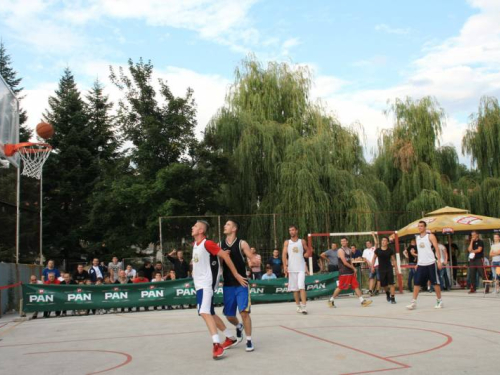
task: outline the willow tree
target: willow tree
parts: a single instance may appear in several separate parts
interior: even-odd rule
[[[379,148],[377,157],[374,164],[377,174],[386,184],[392,193],[393,210],[402,212],[394,223],[400,225],[421,215],[421,211],[431,211],[439,205],[452,204],[462,207],[467,208],[469,204],[467,198],[454,192],[452,182],[459,179],[459,168],[458,157],[452,146],[439,147],[441,134],[445,121],[445,113],[436,100],[430,97],[425,97],[418,100],[408,98],[404,100],[396,99],[385,112],[394,116],[394,128],[382,131],[378,142]],[[402,211],[410,211],[409,215]]]
[[[250,214],[275,213],[283,214],[285,218],[279,225],[280,235],[284,235],[287,223],[295,222],[304,230],[314,231],[358,225],[352,218],[356,211],[370,211],[379,209],[376,196],[372,195],[371,186],[376,183],[375,178],[368,184],[363,184],[359,176],[364,163],[361,142],[355,130],[344,127],[319,104],[310,101],[311,77],[310,71],[305,67],[272,62],[265,66],[253,58],[248,58],[236,69],[235,80],[226,97],[226,103],[208,125],[205,134],[212,144],[217,144],[217,150],[229,159],[229,169],[224,187],[226,203],[232,213]],[[270,237],[270,222],[256,215],[251,221],[251,236]],[[359,224],[365,229],[374,229],[373,214],[370,219],[362,219]]]

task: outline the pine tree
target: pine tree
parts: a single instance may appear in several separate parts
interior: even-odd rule
[[[67,260],[74,257],[79,257],[83,250],[84,243],[82,233],[82,228],[86,223],[89,210],[88,200],[99,174],[99,167],[98,160],[95,156],[92,143],[95,137],[84,102],[77,87],[73,76],[70,70],[66,68],[54,96],[49,98],[49,107],[44,116],[45,120],[54,126],[55,132],[51,142],[54,151],[47,161],[44,167],[44,235],[45,250],[48,256],[56,256]]]
[[[4,45],[3,41],[0,41],[0,74],[12,90],[20,102],[25,97],[20,95],[24,89],[20,86],[23,79],[18,77],[18,73],[13,69],[12,64],[11,58],[6,49]],[[19,123],[20,127],[19,132],[20,132],[19,137],[20,142],[28,142],[32,134],[32,130],[28,128],[26,124],[27,120],[27,114],[25,110],[20,107],[19,112]]]

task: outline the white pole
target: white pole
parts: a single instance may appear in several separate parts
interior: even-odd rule
[[[159,247],[162,258],[162,262],[163,260],[163,249],[162,242],[163,244],[162,227],[162,217],[159,217],[159,234],[160,240]]]
[[[331,233],[328,235],[332,237],[349,236],[353,236],[368,235],[372,235],[373,232],[346,232],[344,233]]]
[[[19,259],[20,237],[20,183],[21,175],[20,170],[21,166],[20,164],[17,168],[17,177],[16,208],[16,253],[15,257],[16,263],[17,265],[19,263]]]
[[[40,263],[41,267],[43,264],[43,175],[41,172],[40,177],[39,205],[40,215],[40,221],[39,240]]]

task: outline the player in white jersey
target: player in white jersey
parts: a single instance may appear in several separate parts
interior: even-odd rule
[[[209,228],[208,222],[199,219],[192,228],[192,235],[195,241],[193,247],[193,279],[196,292],[198,311],[199,314],[204,320],[212,337],[213,343],[213,358],[218,359],[222,357],[224,353],[224,349],[221,345],[217,329],[223,332],[227,339],[233,337],[232,331],[228,330],[222,320],[215,313],[213,299],[214,291],[217,287],[220,274],[220,266],[218,257],[222,258],[232,273],[235,279],[243,286],[247,286],[248,284],[245,278],[240,275],[236,269],[230,257],[226,252],[222,251],[218,245],[212,241],[206,239],[206,234]]]
[[[288,277],[288,291],[294,292],[294,297],[297,307],[297,313],[307,314],[306,303],[307,297],[305,287],[305,282],[306,266],[304,258],[308,258],[312,255],[312,251],[308,247],[306,241],[298,238],[298,230],[295,225],[291,225],[289,228],[290,239],[285,241],[283,247],[282,258],[284,266],[285,277]]]
[[[427,223],[424,221],[419,221],[418,226],[419,233],[416,237],[416,242],[418,250],[418,257],[417,266],[414,278],[414,282],[413,299],[410,305],[406,306],[410,311],[416,309],[416,303],[421,286],[425,286],[429,280],[434,287],[436,294],[437,300],[435,308],[439,309],[443,307],[441,296],[441,289],[439,281],[438,270],[442,270],[442,264],[437,240],[434,234],[430,233],[427,233]],[[435,252],[439,256],[435,257]]]

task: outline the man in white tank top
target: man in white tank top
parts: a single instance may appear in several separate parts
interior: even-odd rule
[[[441,289],[439,281],[438,270],[442,269],[441,257],[439,255],[439,248],[437,240],[434,234],[430,233],[427,233],[427,223],[424,221],[419,221],[418,226],[419,233],[416,237],[416,241],[418,252],[418,257],[417,266],[414,278],[414,282],[413,299],[410,305],[406,306],[410,311],[416,309],[416,302],[422,285],[427,285],[428,280],[433,285],[436,293],[437,300],[435,308],[439,309],[443,307],[441,296]],[[439,256],[435,257],[435,252]]]
[[[298,230],[295,225],[291,225],[289,228],[290,239],[284,242],[282,257],[284,268],[285,277],[288,277],[288,291],[293,292],[297,308],[297,313],[307,314],[306,305],[305,275],[306,271],[306,266],[304,257],[308,258],[312,255],[312,251],[308,247],[306,241],[298,238]]]

